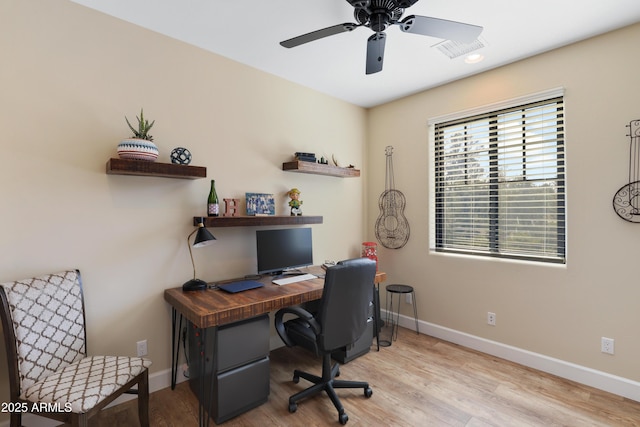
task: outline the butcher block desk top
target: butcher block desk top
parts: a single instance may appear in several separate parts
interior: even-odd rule
[[[284,307],[292,306],[319,299],[322,295],[324,283],[324,270],[318,266],[302,269],[302,272],[314,274],[321,277],[280,286],[272,283],[272,277],[266,276],[255,280],[264,283],[263,287],[235,293],[230,293],[217,289],[184,292],[181,287],[166,289],[164,293],[164,298],[171,306],[199,328],[205,328],[223,325],[247,319],[263,314],[278,310]],[[386,274],[382,272],[376,272],[375,283],[378,284],[386,280]]]

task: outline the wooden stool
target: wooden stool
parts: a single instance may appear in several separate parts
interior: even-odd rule
[[[412,286],[400,284],[392,284],[386,286],[387,296],[387,323],[390,322],[391,332],[390,342],[397,339],[399,316],[401,297],[402,294],[412,294],[412,301],[416,331],[419,335],[417,312],[417,307],[414,288]],[[393,296],[394,294],[398,295],[398,301],[394,322],[393,315]]]

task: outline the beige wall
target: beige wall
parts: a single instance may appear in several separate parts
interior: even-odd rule
[[[640,381],[640,341],[638,333],[640,322],[640,285],[637,272],[640,225],[622,221],[612,209],[613,194],[628,181],[628,141],[626,126],[632,119],[640,119],[640,80],[638,73],[640,58],[634,54],[640,35],[640,24],[547,53],[372,109],[369,116],[368,154],[370,169],[385,170],[384,146],[394,145],[395,186],[407,197],[406,215],[411,227],[411,239],[401,250],[379,250],[380,263],[392,282],[411,284],[416,287],[419,317],[423,321],[634,380]],[[523,262],[510,262],[434,254],[429,249],[428,168],[429,164],[427,119],[553,88],[566,88],[567,217],[568,231],[566,266],[547,266]],[[384,187],[384,175],[370,177],[368,193],[368,228],[372,230],[378,214],[377,198]],[[614,338],[616,354],[612,356],[600,353],[601,336]],[[488,310],[497,313],[497,327],[488,326],[485,321]]]
[[[373,240],[378,197],[384,186],[384,146],[393,144],[396,186],[405,193],[412,238],[400,251],[378,249],[382,267],[391,282],[413,284],[417,289],[421,321],[442,326],[639,381],[640,288],[634,271],[640,226],[621,221],[610,208],[613,195],[626,182],[628,147],[625,124],[640,117],[638,104],[640,60],[632,54],[640,34],[640,24],[394,102],[367,111],[64,0],[6,0],[0,3],[0,84],[0,134],[2,162],[0,169],[0,282],[66,268],[80,268],[84,274],[91,353],[135,354],[135,341],[148,339],[154,374],[169,368],[169,308],[162,299],[162,289],[180,285],[192,274],[184,237],[192,230],[191,217],[202,214],[210,180],[183,180],[105,175],[104,168],[120,139],[129,136],[123,116],[133,117],[143,106],[148,117],[157,120],[153,133],[165,162],[172,147],[187,146],[194,154],[194,164],[207,167],[221,197],[243,197],[245,191],[278,193],[279,214],[286,211],[285,191],[294,186],[301,188],[305,213],[324,215],[324,224],[314,226],[315,262],[358,256],[362,240]],[[567,128],[568,261],[564,267],[436,255],[429,252],[427,119],[432,117],[560,86],[566,87]],[[212,229],[219,241],[195,252],[200,278],[215,280],[254,272],[253,228]],[[360,179],[343,179],[281,172],[280,165],[295,151],[316,151],[362,167]],[[608,356],[599,352],[600,336],[616,338],[616,356]],[[7,397],[5,361],[0,359],[0,401]],[[497,327],[486,326],[486,311],[497,312]]]
[[[364,156],[366,123],[365,110],[64,0],[5,0],[0,3],[0,145],[0,195],[0,282],[76,267],[83,272],[88,315],[90,353],[135,354],[137,340],[148,339],[152,374],[170,368],[170,309],[163,299],[163,289],[180,285],[192,274],[185,238],[192,229],[192,217],[204,214],[210,179],[190,180],[105,175],[105,164],[110,157],[116,157],[116,144],[130,134],[123,116],[133,119],[142,106],[147,117],[157,120],[152,133],[161,152],[159,161],[167,162],[171,149],[186,145],[194,155],[193,165],[206,166],[220,197],[244,198],[244,192],[269,192],[277,194],[277,214],[288,214],[285,192],[294,187],[301,189],[305,214],[325,216],[323,225],[313,225],[315,262],[358,256],[365,233],[362,213],[367,169]],[[218,239],[214,245],[194,251],[200,278],[215,280],[255,273],[255,228],[210,229]],[[309,151],[336,157],[362,168],[362,177],[348,179],[282,172],[281,165],[296,151]],[[5,361],[0,359],[0,401],[6,401],[8,390]]]

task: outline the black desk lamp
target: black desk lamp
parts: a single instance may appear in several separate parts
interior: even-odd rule
[[[198,248],[212,244],[217,239],[205,228],[203,219],[201,216],[198,220],[198,227],[190,233],[187,238],[187,242],[193,268],[193,279],[189,280],[182,285],[183,291],[205,290],[208,284],[204,281],[196,278],[196,271],[191,246]],[[197,233],[192,246],[190,243],[190,238],[195,233]]]

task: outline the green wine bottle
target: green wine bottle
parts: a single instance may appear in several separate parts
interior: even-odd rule
[[[210,192],[208,196],[207,206],[207,210],[208,216],[212,216],[216,217],[219,216],[219,200],[216,192],[215,185],[215,180],[211,180],[211,185]]]

